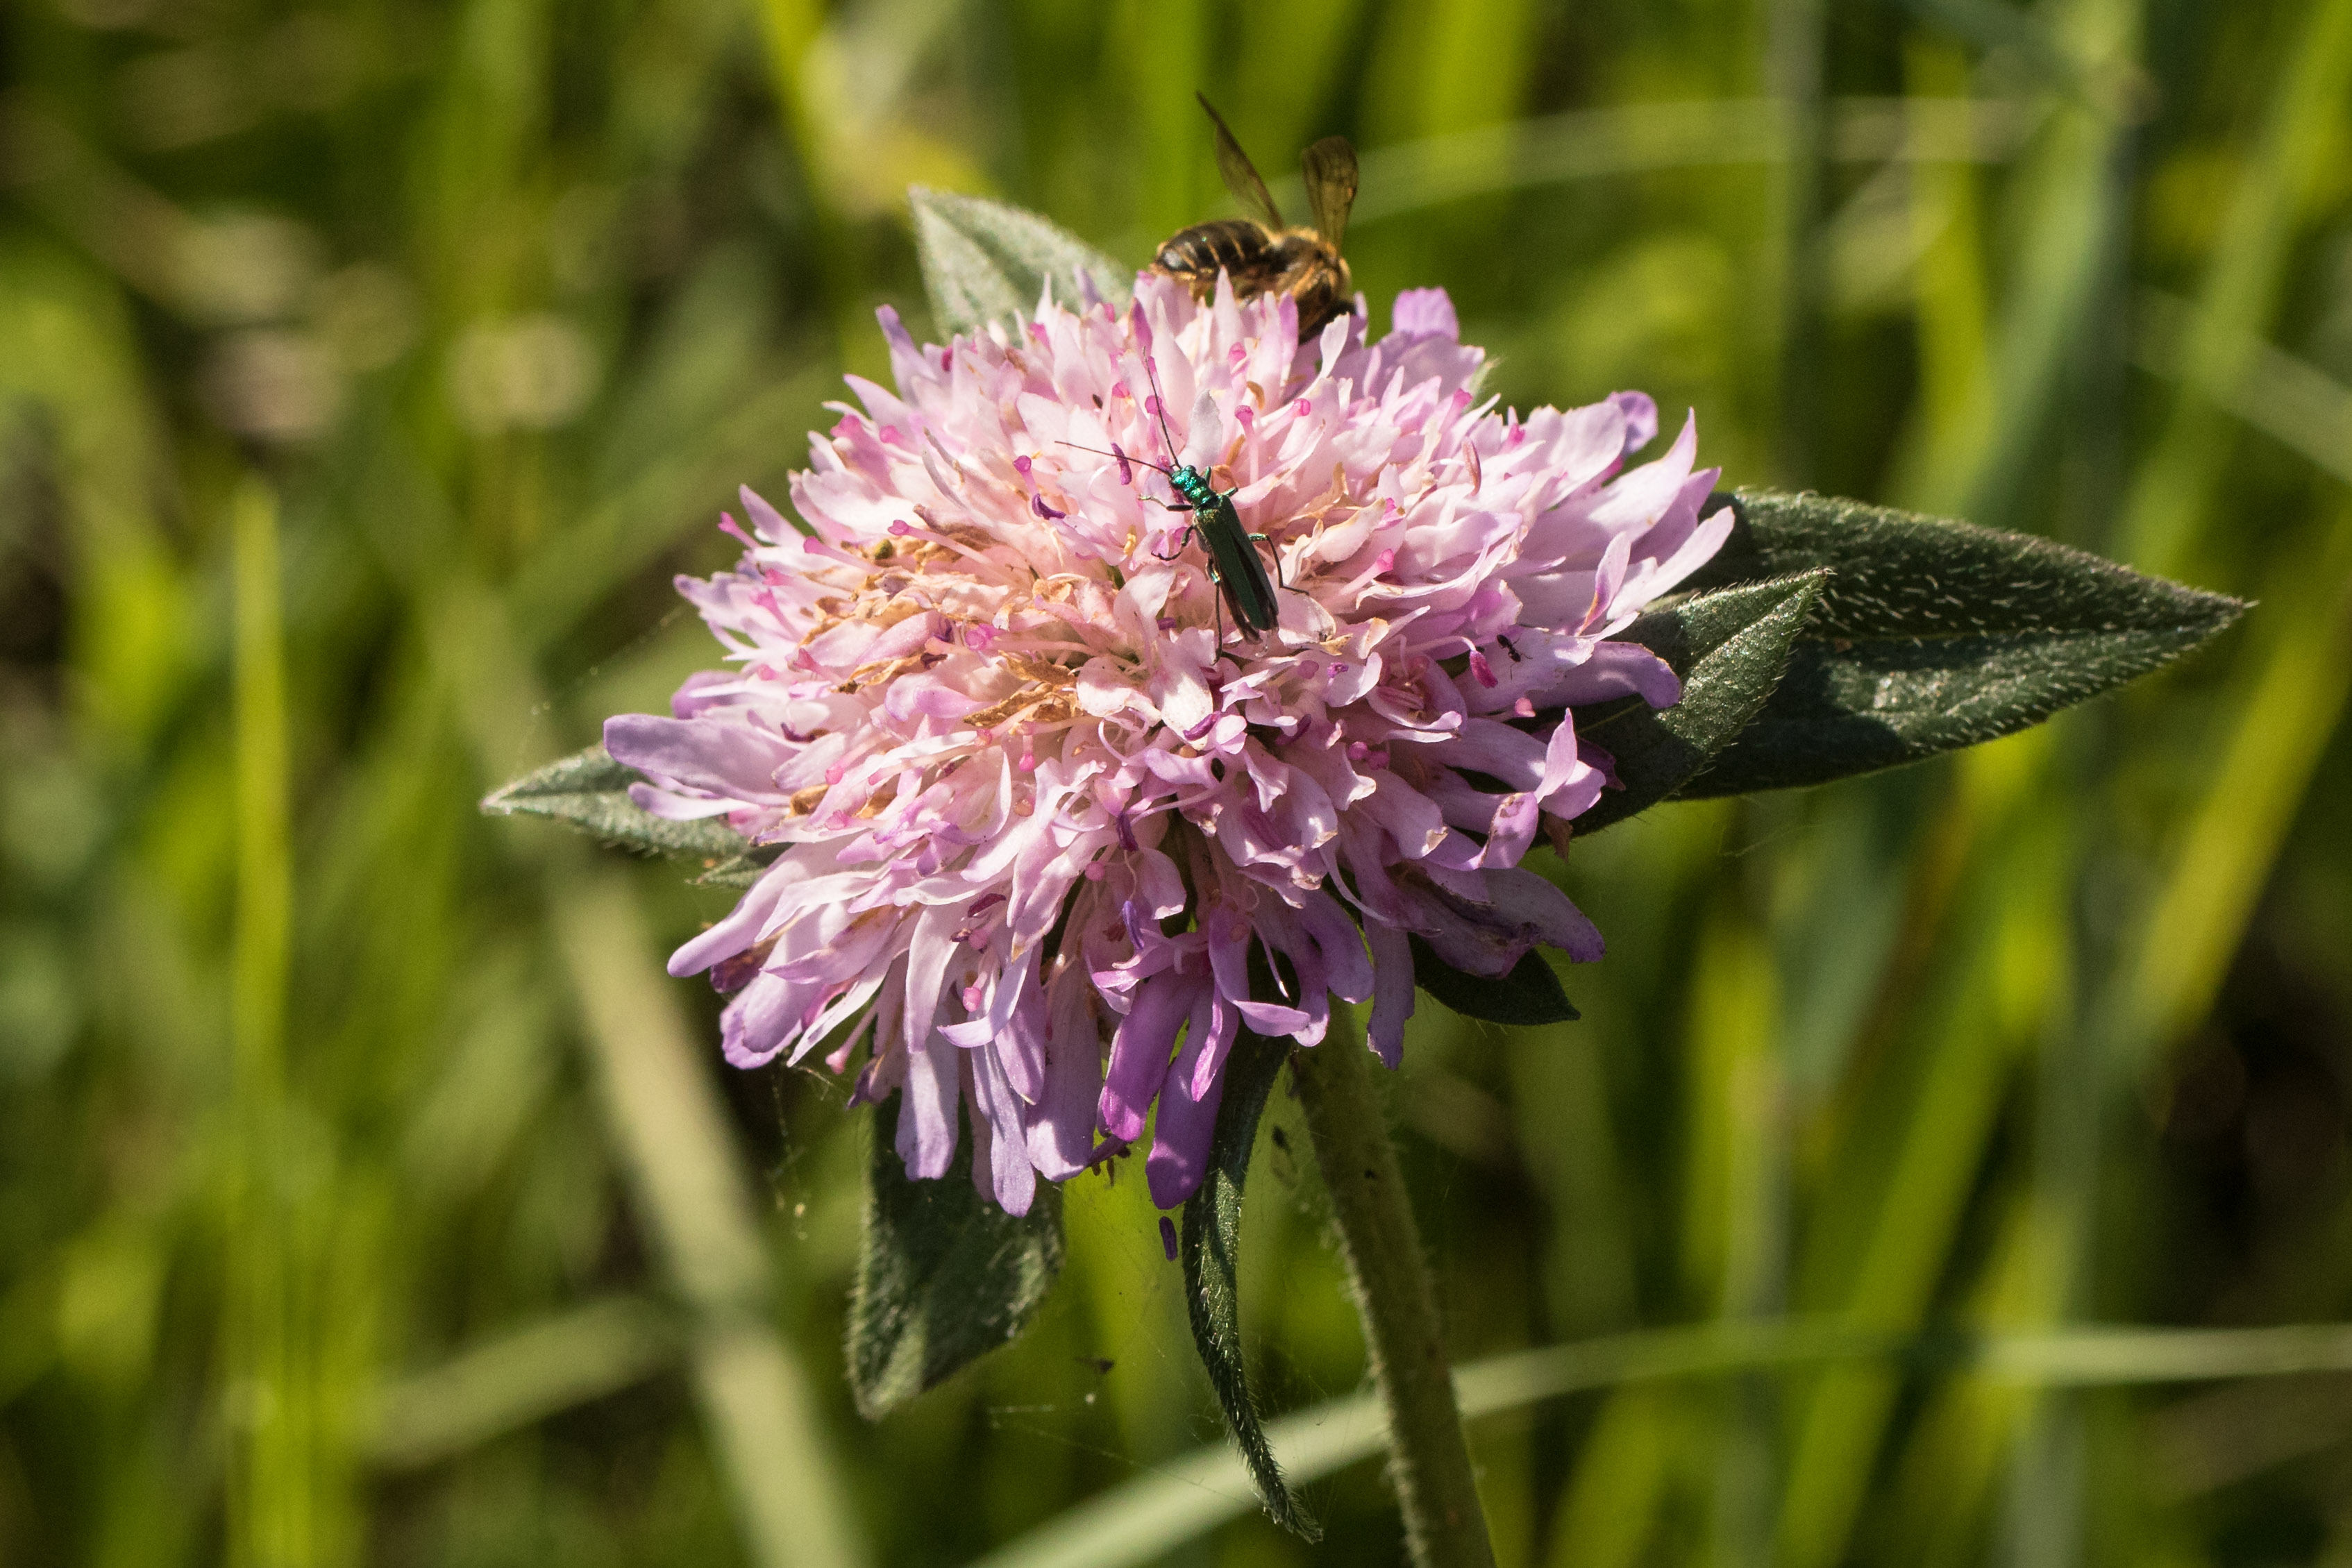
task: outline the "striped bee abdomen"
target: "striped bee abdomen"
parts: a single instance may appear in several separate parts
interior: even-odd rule
[[[1220,267],[1237,275],[1270,266],[1276,241],[1261,225],[1243,220],[1218,220],[1189,227],[1170,237],[1160,249],[1153,264],[1161,270],[1179,275],[1205,274],[1213,278]]]

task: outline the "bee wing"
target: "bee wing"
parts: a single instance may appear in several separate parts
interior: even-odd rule
[[[1184,462],[1206,474],[1218,459],[1223,419],[1209,390],[1203,386],[1197,394],[1188,423]]]
[[[1322,139],[1307,148],[1302,156],[1302,168],[1315,227],[1335,250],[1340,247],[1358,188],[1359,173],[1356,153],[1345,138],[1334,136]]]
[[[1285,226],[1266,185],[1219,113],[1203,95],[1196,90],[1196,98],[1214,125],[1217,160],[1222,178],[1230,192],[1257,221],[1277,230]]]

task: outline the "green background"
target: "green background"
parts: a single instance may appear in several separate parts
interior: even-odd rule
[[[2051,535],[2262,606],[2180,669],[1981,752],[1801,795],[1667,808],[1575,845],[1560,874],[1612,949],[1564,977],[1583,1022],[1528,1032],[1417,1018],[1393,1107],[1460,1358],[1669,1327],[1794,1320],[1879,1337],[2100,1322],[2212,1328],[2352,1319],[2352,755],[2337,735],[2352,655],[2352,4],[2345,0],[1694,0],[1552,6],[1524,0],[375,0],[307,8],[243,0],[14,0],[0,35],[0,1562],[50,1564],[958,1564],[1221,1438],[1138,1172],[1071,1184],[1069,1266],[1028,1338],[877,1427],[852,1413],[838,1350],[867,1120],[823,1071],[723,1070],[711,993],[657,967],[727,896],[474,805],[497,782],[593,739],[604,714],[653,707],[714,649],[668,583],[730,559],[713,521],[745,481],[778,497],[845,371],[884,372],[877,303],[924,317],[902,193],[919,182],[1015,200],[1138,263],[1171,228],[1227,210],[1192,89],[1208,89],[1271,178],[1315,135],[1347,132],[1365,154],[1350,257],[1380,324],[1398,288],[1443,283],[1519,406],[1645,387],[1735,484],[1814,487]],[[2340,1374],[2189,1384],[2194,1346],[2164,1338],[2097,1386],[2063,1389],[1874,1355],[1523,1398],[1472,1433],[1504,1563],[2290,1563],[2352,1561],[2352,1380]],[[1244,1310],[1276,1411],[1352,1394],[1361,1359],[1294,1103],[1277,1092],[1251,1189]],[[1187,1493],[1228,1521],[1157,1561],[1394,1563],[1398,1527],[1371,1462],[1308,1485],[1330,1540],[1311,1554],[1215,1487]]]

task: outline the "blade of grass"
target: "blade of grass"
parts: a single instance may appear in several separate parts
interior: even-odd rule
[[[2119,212],[2113,189],[2116,163],[2129,130],[2121,115],[2078,101],[2060,99],[2047,104],[2035,147],[2019,172],[2014,231],[2025,236],[1992,338],[1990,392],[1984,414],[1929,429],[1904,465],[1903,504],[1995,527],[2007,525],[2029,456],[2047,426],[2062,368],[2080,339]],[[2055,18],[2053,38],[2088,69],[2127,59],[2137,26],[2137,7],[2118,0],[2080,0]]]
[[[2290,49],[2250,167],[2240,179],[2184,352],[2184,384],[2163,435],[2137,469],[2117,532],[2121,555],[2178,572],[2187,562],[2235,437],[2210,395],[2242,380],[2244,339],[2266,322],[2282,283],[2301,192],[2317,170],[2352,73],[2352,4],[2315,0]],[[2043,1235],[2038,1316],[2055,1322],[2078,1312],[2090,1286],[2104,1124],[2126,1061],[2150,1053],[2137,1040],[2131,997],[2114,998],[2114,982],[2101,977],[2086,1017],[2046,1040],[2036,1108],[2035,1226]],[[2002,1527],[2008,1557],[2021,1568],[2071,1568],[2086,1552],[2091,1465],[2086,1412],[2079,1399],[2046,1393],[2028,1400],[2021,1413]],[[2235,841],[2218,852],[2235,866],[2202,862],[2189,869],[2202,874],[2239,873],[2226,884],[2238,897],[2223,948],[2210,930],[2205,954],[2164,953],[2158,986],[2189,972],[2180,960],[2200,956],[2216,984],[2263,869],[2247,862],[2264,835],[2283,836],[2288,804],[2266,790],[2251,841],[2235,821],[2225,831]],[[2116,398],[2093,395],[2077,423],[2089,430],[2117,405]],[[2290,763],[2298,746],[2316,750],[2322,737],[2263,737]],[[2286,800],[2301,794],[2291,767]],[[2116,976],[2131,975],[2128,956]]]
[[[1667,169],[1778,162],[1788,156],[1789,136],[1780,105],[1773,99],[1709,99],[1632,104],[1572,111],[1376,147],[1362,153],[1361,192],[1351,224],[1378,223],[1484,194]],[[2003,162],[2016,153],[2038,111],[1992,99],[1955,106],[1937,99],[1832,99],[1826,106],[1828,155],[1836,162]],[[1268,179],[1286,212],[1302,195],[1297,178]]]
[[[1213,102],[1219,96],[1208,67],[1208,19],[1201,0],[1122,0],[1111,10],[1109,25],[1118,67],[1128,72],[1122,89],[1131,107],[1135,140],[1129,145],[1129,168],[1139,172],[1135,188],[1141,227],[1153,241],[1201,219],[1206,210],[1213,146],[1206,120],[1192,96],[1198,86],[1206,85]],[[1280,167],[1263,149],[1255,157]],[[1301,222],[1295,209],[1285,216]]]
[[[1778,981],[1765,944],[1744,913],[1726,912],[1710,923],[1692,989],[1693,1081],[1706,1123],[1692,1131],[1690,1191],[1706,1207],[1685,1226],[1685,1267],[1692,1284],[1715,1295],[1717,1312],[1727,1322],[1778,1317],[1787,1306],[1790,1175],[1787,1092],[1778,1027],[1782,1010]],[[1750,1375],[1726,1385],[1717,1410],[1711,1555],[1718,1564],[1761,1563],[1769,1557],[1781,1453],[1778,1390]]]
[[[1937,500],[1916,468],[1929,449],[1958,453],[1984,450],[1991,436],[1991,383],[1987,358],[1988,307],[1975,170],[1956,162],[1921,163],[1912,169],[1913,221],[1922,254],[1913,274],[1919,361],[1919,399],[1910,431],[1899,450],[1890,494],[1932,512]],[[1912,101],[1948,103],[1958,112],[1969,112],[1967,64],[1956,52],[1915,40],[1906,45],[1906,76],[1915,93],[1936,95]]]
[[[2265,434],[2327,474],[2352,484],[2352,392],[2320,369],[2251,333],[2242,333],[2229,346],[2241,371],[2233,381],[2210,390],[2216,404],[2253,429]],[[2188,373],[2186,347],[2197,312],[2188,301],[2152,288],[2142,292],[2133,349],[2136,363],[2151,374],[2178,381]]]
[[[548,908],[589,1030],[604,1119],[673,1282],[689,1307],[687,1358],[719,1470],[749,1551],[758,1564],[860,1564],[868,1555],[822,1434],[825,1426],[803,1375],[774,1327],[772,1267],[751,1208],[743,1157],[706,1082],[619,872],[580,872],[581,858],[545,841],[519,856],[546,868]],[[530,735],[548,705],[530,670],[527,648],[496,597],[464,570],[449,570],[422,594],[415,613],[429,629],[436,683],[422,695],[447,706],[485,777],[503,778],[517,766],[517,737]]]
[[[2117,254],[2114,244],[2126,198],[2121,172],[2128,130],[2116,110],[2077,99],[2053,103],[2035,151],[2014,183],[2023,241],[1988,357],[1956,335],[1969,329],[1982,285],[1973,234],[1963,230],[1921,279],[1926,363],[1938,379],[1898,473],[1909,503],[1999,526],[2011,522],[2028,461],[2055,413],[2062,371],[2074,358]],[[1902,1164],[1917,1180],[1904,1202],[1883,1204],[1852,1303],[1856,1310],[1894,1314],[1864,1321],[1916,1321],[1946,1266],[1970,1176],[1984,1158],[2003,1071],[1960,1072],[1966,1091],[1940,1106],[1923,1094]],[[1802,1420],[1780,1527],[1784,1554],[1791,1563],[1829,1563],[1843,1551],[1890,1416],[1895,1384],[1884,1374],[1853,1373],[1823,1380]],[[2045,886],[2054,875],[2031,833],[2017,839],[2010,810],[1981,810],[1966,789],[1948,810],[1938,845],[1896,956],[1926,953],[1958,883],[1935,873],[1973,863],[1969,883]],[[2124,0],[2084,0],[2056,15],[2057,38],[2089,68],[2128,58],[2138,25],[2137,7]],[[1852,1234],[1870,1194],[1841,1163],[1824,1174],[1824,1197],[1811,1223],[1818,1236]],[[1961,1069],[1953,1052],[1982,1050],[1948,1019],[1938,1027],[1937,1071]],[[2006,794],[2011,803],[2042,794],[2042,762],[2032,753]],[[1882,1020],[1908,1011],[1899,992],[1882,988]],[[1982,980],[1960,979],[1961,992],[1981,990]]]
[[[292,888],[289,837],[287,724],[278,509],[275,496],[258,477],[247,477],[232,500],[236,859],[231,983],[232,1084],[237,1154],[232,1201],[230,1290],[226,1331],[232,1461],[226,1511],[229,1561],[257,1568],[293,1568],[317,1556],[309,1380],[292,1295],[283,1186],[287,1179],[286,1027]]]
[[[511,611],[520,631],[535,646],[544,646],[562,636],[622,583],[677,546],[688,528],[717,527],[713,498],[731,495],[741,476],[772,467],[773,454],[794,437],[804,418],[815,410],[833,377],[829,369],[795,374],[752,395],[735,412],[652,458],[531,557],[513,580]]]
[[[131,321],[121,289],[91,266],[52,246],[19,240],[0,252],[0,398],[11,406],[10,429],[19,411],[43,410],[53,420],[77,587],[69,658],[82,696],[75,717],[93,737],[126,753],[148,743],[178,706],[187,677],[191,588],[182,576],[155,517],[156,497],[165,492],[157,423],[146,397]]]
[[[2034,12],[1992,0],[1900,0],[1904,6],[1920,18],[1988,51],[2000,50],[2030,65],[2032,69],[2093,109],[2124,119],[2146,113],[2153,107],[2158,89],[2143,69],[2126,60],[2086,60],[2067,47]]]
[[[1894,1551],[1929,1568],[1969,1568],[1983,1560],[1982,1539],[2030,1388],[1963,1374],[1931,1393],[1893,1479]],[[1994,1332],[2016,1333],[2024,1320],[2047,1320],[2050,1230],[2039,1225],[2031,1187],[2020,1187],[2004,1203],[1990,1259],[1970,1292],[1968,1315]]]
[[[2352,517],[2336,523],[2326,557],[2283,570],[2259,626],[2269,633],[2244,659],[2218,710],[2237,716],[2219,771],[2190,821],[2143,931],[2116,973],[2126,994],[2102,1005],[2137,1009],[2133,1026],[2094,1016],[2078,1033],[2107,1037],[2121,1071],[2144,1065],[2206,1014],[2352,685]],[[1958,1564],[1974,1537],[1965,1527],[1991,1483],[1993,1465],[2035,1403],[2014,1389],[1967,1382],[1949,1390],[1925,1425],[1907,1463],[1896,1517],[1923,1521],[1913,1538],[1937,1545],[1938,1564]],[[2219,404],[2337,476],[2352,479],[2352,462],[2336,433],[2352,434],[2352,395],[2313,367],[2257,340],[2239,346],[2242,372],[2234,386],[2216,390]],[[1985,1313],[2006,1324],[2052,1321],[2072,1253],[2045,1215],[2020,1208],[1998,1253],[2011,1261],[1989,1269]],[[2164,295],[2147,296],[2136,352],[2146,370],[2177,375],[2189,306]],[[2011,1528],[2047,1536],[2047,1521],[2019,1518]]]
[[[2241,383],[2248,361],[2248,338],[2263,332],[2275,308],[2305,192],[2332,168],[2343,101],[2352,88],[2352,0],[2313,0],[2303,29],[2284,56],[2279,87],[2270,97],[2262,134],[2245,156],[2181,357],[2181,386],[2161,439],[2137,476],[2117,542],[2121,558],[2158,574],[2175,575],[2202,524],[2229,449],[2230,428],[2214,418],[2211,401]]]
[[[1952,444],[1928,447],[1918,483],[1925,506],[1996,527],[2010,524],[2021,500],[2022,478],[2053,411],[2063,367],[2076,347],[2118,215],[2109,196],[2122,129],[2071,105],[2053,113],[2046,152],[2026,184],[2036,194],[2024,227],[2031,238],[2017,263],[2020,281],[1993,340],[1993,382],[2000,390],[1989,426],[1980,434],[1963,425]]]
[[[51,1365],[56,1353],[55,1325],[58,1316],[58,1265],[46,1260],[23,1270],[0,1301],[0,1407],[10,1404]]]
[[[1389,7],[1370,68],[1365,107],[1371,138],[1384,141],[1451,133],[1516,119],[1536,57],[1530,44],[1538,9],[1527,0],[1454,0],[1443,5]]]
[[[869,1561],[829,1448],[816,1439],[824,1426],[802,1368],[776,1330],[771,1263],[742,1176],[746,1165],[714,1091],[705,1079],[644,924],[620,872],[555,873],[548,895],[556,937],[581,1005],[600,1087],[637,1203],[675,1288],[689,1311],[688,1362],[751,1555],[762,1568],[850,1568]]]
[[[1856,1323],[1885,1331],[1906,1330],[1923,1321],[1985,1153],[2005,1085],[2021,1052],[2039,1040],[2048,999],[2045,956],[2063,932],[2056,908],[2066,846],[2062,821],[2045,812],[1979,873],[1956,928],[1971,934],[1925,1010],[1927,1054],[1899,1120],[1865,1132],[1872,1140],[1893,1139],[1882,1188],[1858,1193],[1846,1203],[1866,1205],[1870,1215],[1842,1305]],[[1795,1565],[1834,1563],[1844,1552],[1898,1388],[1893,1373],[1853,1368],[1824,1378],[1802,1407],[1780,1524],[1780,1561]],[[2038,746],[2018,757],[1980,750],[1968,755],[1972,772],[2008,773],[2011,786],[2039,772]],[[1848,1167],[1840,1179],[1850,1187],[1864,1172]]]
[[[2021,1289],[2021,1326],[2047,1328],[2080,1315],[2088,1302],[2096,1250],[2101,1170],[2113,1101],[2105,1091],[2108,1042],[2100,1031],[2082,1028],[2078,964],[2105,957],[2091,943],[2087,959],[2076,956],[2083,925],[2055,916],[2032,985],[2036,1071],[2032,1104],[2031,1189],[2032,1271]],[[2132,254],[2127,240],[2138,140],[2123,134],[2107,161],[2098,199],[2109,220],[2088,266],[2084,329],[2063,372],[2069,392],[2053,456],[2069,476],[2056,490],[2049,526],[2063,537],[2087,542],[2109,538],[2128,482],[2127,370],[2117,351],[2126,339]],[[2025,1401],[2009,1472],[2003,1526],[2015,1568],[2064,1568],[2081,1559],[2090,1490],[2084,1404],[2074,1398],[2040,1396]],[[2085,8],[2077,39],[2118,69],[2131,69],[2145,21],[2135,5]],[[2063,801],[2079,798],[2113,758],[2077,748],[2053,749],[2049,789]],[[2095,824],[2059,848],[2093,875],[2101,828]]]
[[[2020,1335],[1951,1333],[1920,1336],[1865,1329],[1843,1321],[1792,1320],[1651,1330],[1491,1357],[1456,1368],[1455,1392],[1466,1421],[1602,1388],[1759,1371],[1794,1371],[1848,1363],[1908,1359],[1927,1370],[1969,1371],[2023,1385],[2112,1386],[2352,1371],[2352,1324],[2310,1324],[2242,1330],[2092,1328]],[[1239,1455],[1220,1439],[1109,1490],[968,1565],[976,1568],[1117,1568],[1146,1563],[1259,1507]],[[1285,1472],[1304,1485],[1382,1452],[1385,1441],[1377,1397],[1366,1392],[1311,1407],[1268,1423],[1267,1435]]]
[[[2352,507],[2342,503],[2320,561],[2282,562],[2273,596],[2273,630],[2237,685],[2243,698],[2226,706],[2237,716],[2218,770],[2191,819],[2149,914],[2135,962],[2126,971],[2130,1059],[2117,1066],[2141,1070],[2207,1016],[2352,692]]]
[[[1232,64],[1237,78],[1234,104],[1220,106],[1236,126],[1245,147],[1265,148],[1267,162],[1261,173],[1275,174],[1290,166],[1290,152],[1336,128],[1323,123],[1366,6],[1365,0],[1295,0],[1293,4],[1239,7],[1234,21],[1239,26],[1241,46]]]
[[[623,1295],[577,1307],[470,1347],[439,1365],[410,1375],[383,1391],[367,1445],[368,1458],[385,1470],[415,1469],[439,1462],[556,1414],[623,1390],[677,1364],[680,1346],[673,1313],[644,1299]]]
[[[867,358],[856,352],[866,338],[861,316],[856,257],[848,251],[849,235],[828,190],[826,130],[816,115],[806,78],[813,52],[825,22],[823,0],[761,0],[760,7],[771,88],[776,96],[780,120],[797,166],[809,218],[824,314],[836,336],[836,356],[843,364],[865,365]]]
[[[1816,484],[1822,402],[1820,381],[1827,275],[1823,233],[1828,138],[1823,90],[1824,13],[1822,0],[1773,0],[1769,10],[1766,74],[1782,120],[1785,156],[1780,162],[1777,200],[1780,314],[1775,447],[1780,483],[1791,491],[1811,488]]]
[[[1674,1479],[1672,1462],[1679,1433],[1670,1400],[1653,1388],[1624,1388],[1612,1393],[1584,1440],[1553,1525],[1547,1568],[1630,1568],[1641,1562],[1657,1531],[1660,1513]]]

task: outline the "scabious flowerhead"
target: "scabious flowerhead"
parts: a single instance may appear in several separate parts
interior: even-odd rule
[[[1287,298],[1194,300],[1173,280],[1144,275],[1130,307],[1041,305],[1034,320],[920,348],[885,309],[897,392],[864,381],[790,490],[805,534],[747,490],[751,535],[735,571],[678,582],[726,646],[730,668],[690,678],[665,716],[621,716],[605,727],[611,755],[647,775],[637,803],[671,818],[719,817],[776,857],[732,912],[672,956],[673,975],[706,970],[725,993],[724,1052],[740,1066],[802,1058],[823,1042],[864,1102],[901,1094],[897,1146],[915,1176],[944,1176],[968,1124],[973,1180],[1008,1210],[1147,1133],[1151,1196],[1169,1207],[1198,1187],[1236,1032],[1322,1041],[1333,996],[1370,1004],[1370,1044],[1393,1067],[1413,1000],[1412,936],[1468,974],[1499,977],[1538,943],[1595,958],[1601,938],[1552,883],[1518,863],[1540,830],[1556,841],[1612,781],[1608,755],[1577,737],[1570,707],[1633,694],[1663,707],[1680,695],[1671,669],[1615,633],[1718,548],[1729,517],[1699,518],[1716,471],[1693,472],[1694,424],[1656,462],[1624,467],[1656,434],[1655,407],[1641,393],[1519,417],[1475,393],[1483,353],[1465,345],[1441,290],[1401,295],[1390,335],[1368,344],[1361,316],[1343,317],[1302,346]],[[1221,618],[1207,560],[1161,471],[1182,462],[1207,471],[1279,570],[1279,624],[1257,637]]]

